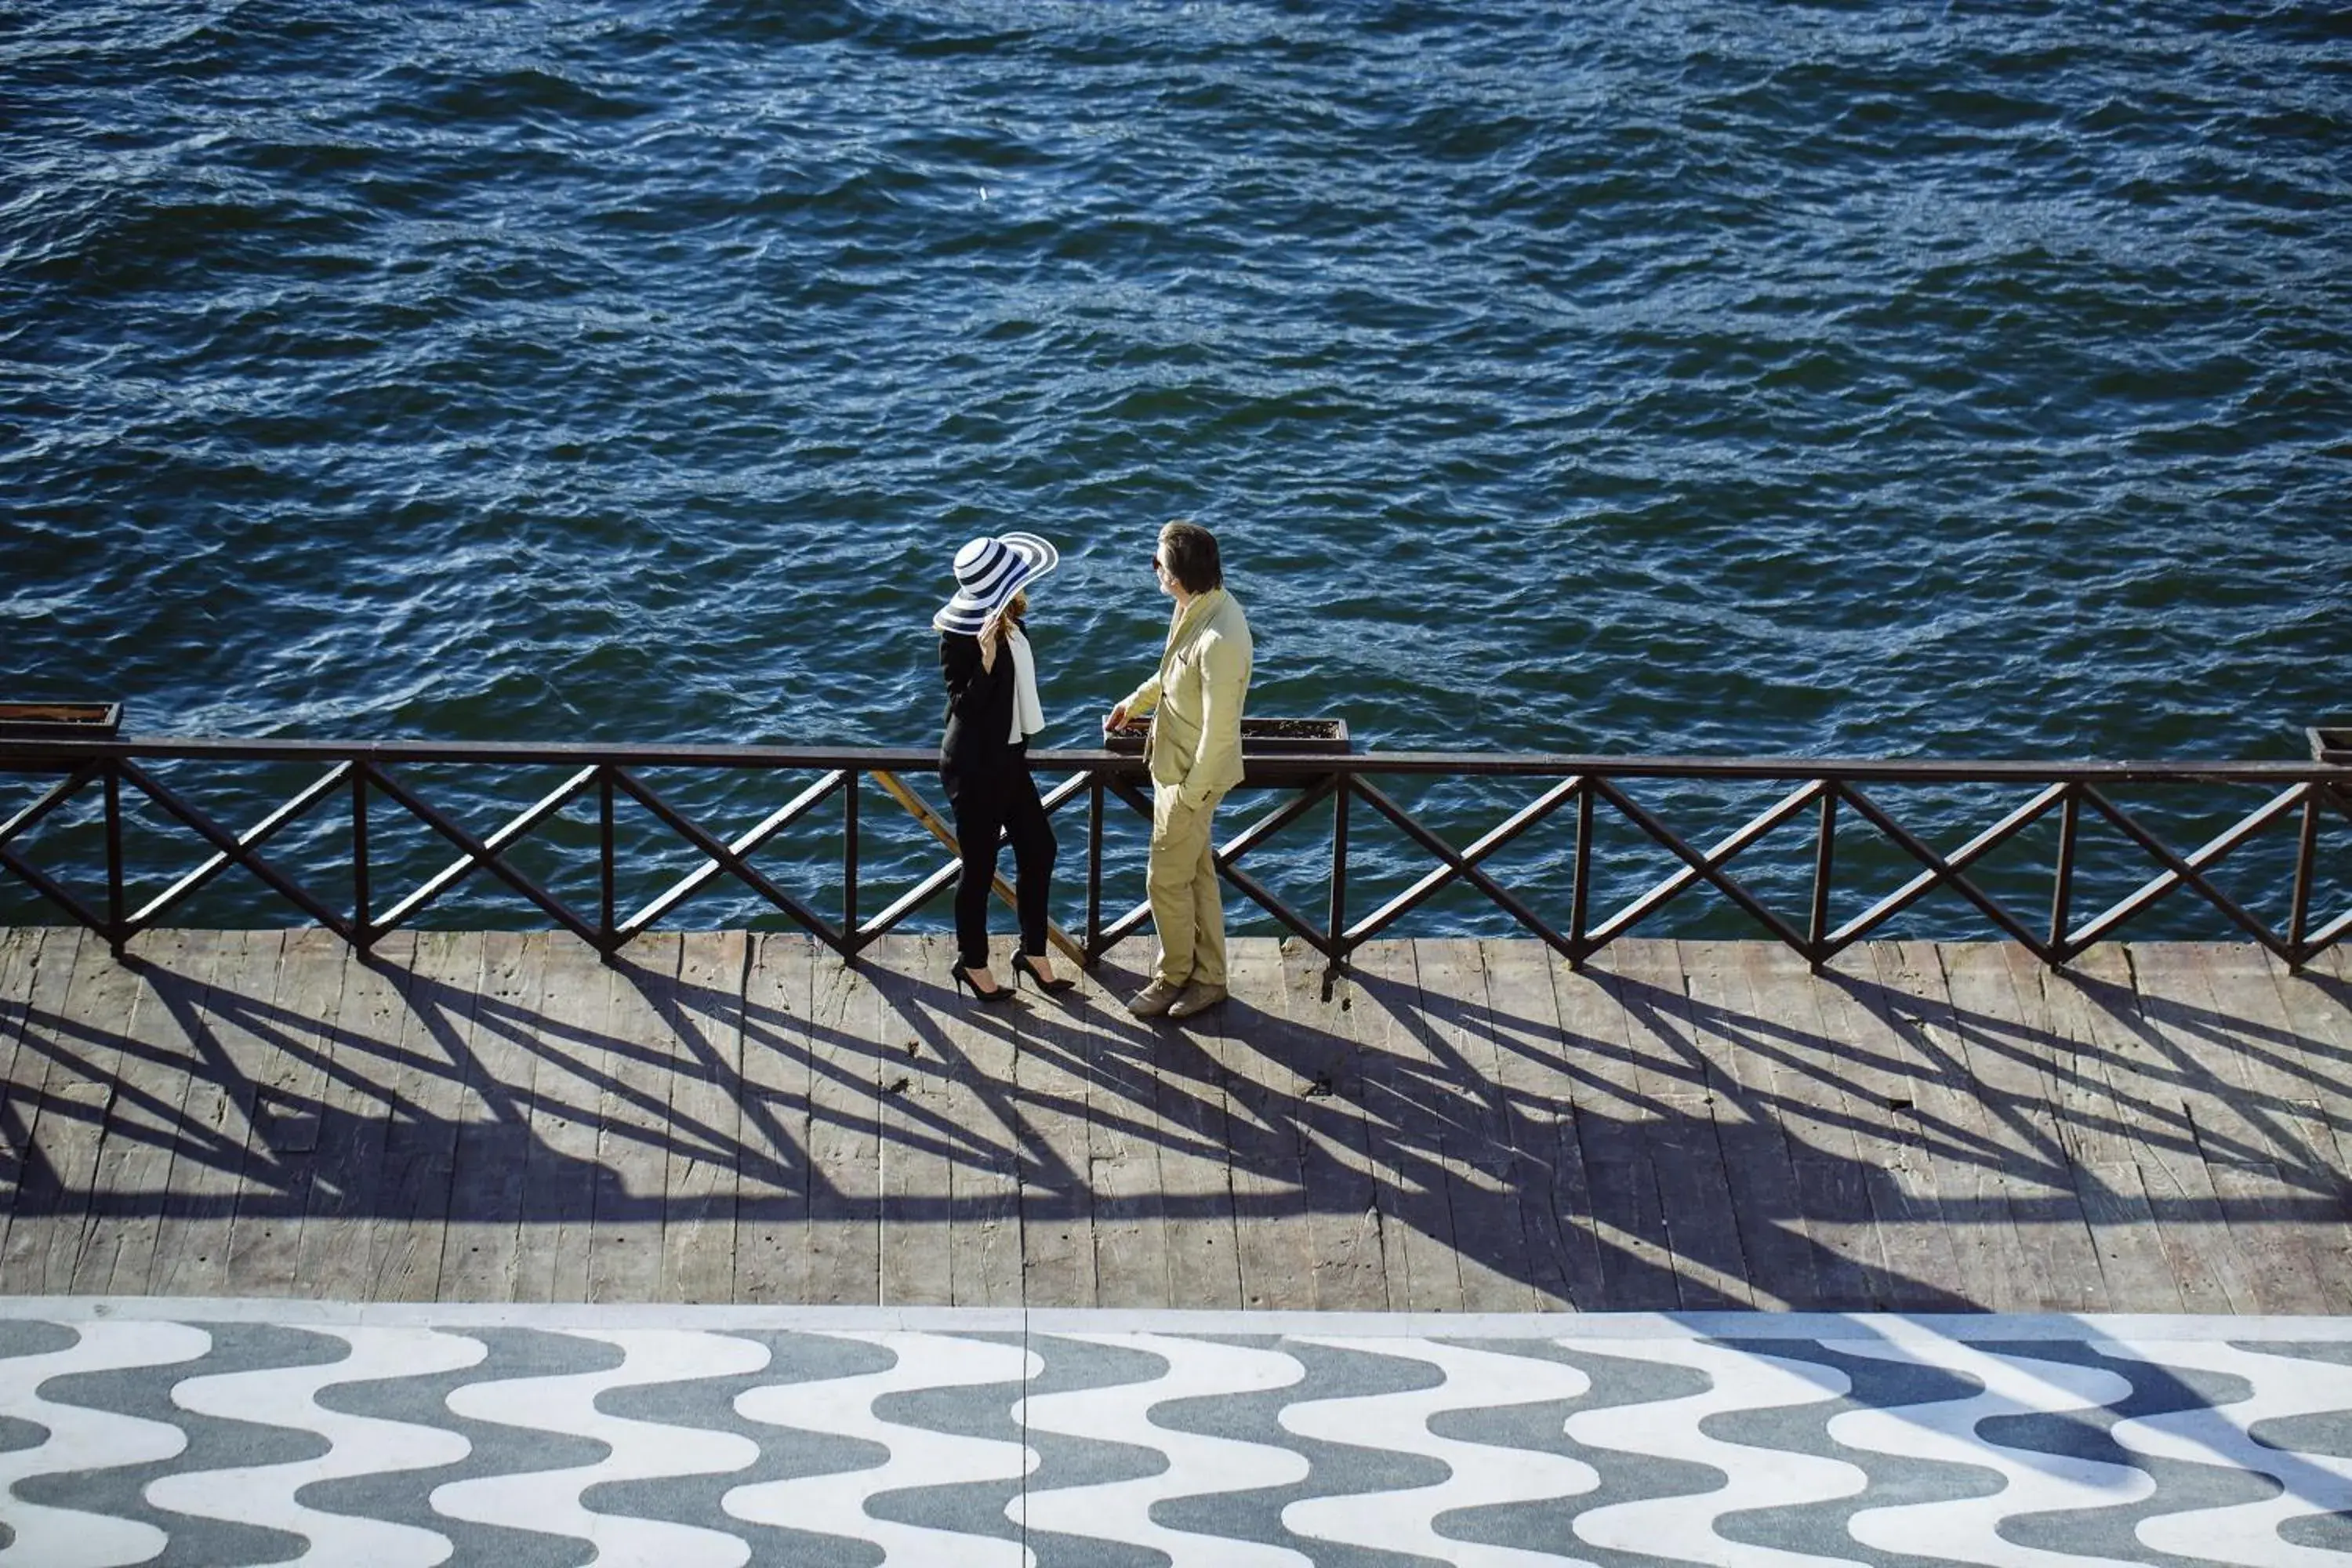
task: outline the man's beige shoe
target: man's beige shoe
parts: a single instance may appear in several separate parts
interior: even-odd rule
[[[1156,1017],[1169,1013],[1171,1007],[1185,989],[1163,980],[1156,979],[1127,1003],[1127,1009],[1133,1016],[1139,1018]]]
[[[1187,1019],[1225,1001],[1230,994],[1224,985],[1194,982],[1184,986],[1181,994],[1166,1009],[1166,1016],[1172,1020]]]

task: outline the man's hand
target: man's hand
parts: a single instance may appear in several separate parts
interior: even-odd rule
[[[1127,706],[1122,702],[1112,709],[1105,721],[1104,728],[1106,732],[1115,731],[1124,727],[1129,716]]]

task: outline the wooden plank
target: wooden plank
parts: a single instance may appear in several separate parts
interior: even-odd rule
[[[1429,1085],[1462,1287],[1465,1310],[1475,1312],[1522,1312],[1538,1310],[1538,1296],[1526,1259],[1526,1221],[1514,1185],[1516,1169],[1502,1107],[1479,943],[1474,939],[1420,939],[1413,943],[1421,990],[1422,1022],[1435,1069]]]
[[[1791,1108],[1804,1105],[1805,1079],[1786,1058],[1787,1023],[1759,1016],[1746,968],[1746,954],[1757,942],[1676,942],[1685,989],[1685,1004],[1674,1016],[1713,1064],[1712,1116],[1748,1279],[1757,1305],[1804,1309],[1818,1305],[1823,1293],[1814,1260],[1820,1248],[1809,1233],[1784,1120]]]
[[[874,1305],[880,1298],[882,1149],[877,1101],[878,1058],[869,1043],[878,1033],[885,1004],[864,966],[843,963],[826,952],[815,957],[813,977],[812,1064],[807,1143],[810,1178],[808,1302],[827,1305]]]
[[[1243,1303],[1239,1211],[1229,1143],[1232,1115],[1225,1067],[1216,1048],[1223,1019],[1213,1014],[1188,1027],[1108,1015],[1109,1034],[1097,1054],[1089,1098],[1090,1142],[1097,1175],[1097,1271],[1103,1306],[1238,1309]],[[1129,973],[1109,984],[1112,995],[1125,999],[1142,988],[1148,976]]]
[[[1873,1306],[1899,1310],[1958,1310],[2016,1299],[2023,1253],[2011,1223],[2005,1163],[1964,1050],[1948,1026],[1941,971],[1930,947],[1881,942],[1850,948],[1812,994],[1824,1027],[1843,1043],[1853,1148],[1875,1240],[1859,1257],[1869,1265]]]
[[[810,1230],[813,1173],[810,1148],[812,985],[819,960],[814,938],[800,933],[765,932],[751,936],[743,994],[742,1084],[734,1193],[734,1299],[740,1302],[800,1304],[813,1300]]]
[[[320,1121],[298,1247],[298,1292],[335,1301],[364,1300],[373,1284],[379,1229],[374,1218],[388,1200],[386,1148],[415,947],[413,931],[388,932],[371,954],[346,950],[344,981],[327,1043],[331,1056],[320,1089]]]
[[[2246,1278],[2263,1311],[2324,1312],[2337,1310],[2346,1295],[2325,1276],[2336,1271],[2336,1249],[2315,1227],[2342,1212],[2327,1163],[2311,1148],[2312,1137],[2288,1112],[2293,1096],[2285,1080],[2258,1064],[2255,1046],[2234,1020],[2218,1010],[2204,968],[2212,949],[2201,943],[2131,944],[2125,952],[2145,1026],[2179,1084],[2183,1108],[2213,1186],[2215,1201],[2246,1265]]]
[[[1729,1076],[1708,1054],[1690,1026],[1681,955],[1672,941],[1629,939],[1612,944],[1612,972],[1633,1061],[1635,1082],[1651,1112],[1641,1125],[1661,1204],[1667,1245],[1672,1252],[1679,1304],[1685,1310],[1744,1309],[1757,1305],[1750,1259],[1741,1238],[1724,1142],[1716,1119],[1718,1100],[1729,1094]]]
[[[1415,943],[1386,939],[1366,943],[1353,952],[1349,987],[1349,1025],[1360,1062],[1362,1118],[1370,1139],[1390,1307],[1422,1312],[1461,1311],[1465,1299],[1447,1180],[1441,1126],[1433,1110],[1440,1096],[1438,1066],[1422,1002]]]
[[[2352,984],[2347,984],[2346,971],[2352,968],[2352,950],[2339,942],[2298,973],[2290,973],[2284,962],[2263,951],[2256,954],[2275,990],[2281,1013],[2295,1042],[2303,1072],[2312,1080],[2314,1095],[2328,1109],[2332,1121],[2352,1114]]]
[[[2258,1310],[2267,1314],[2330,1315],[2344,1310],[2345,1299],[2323,1285],[2313,1252],[2306,1205],[2276,1166],[2265,1162],[2207,1160],[2221,1213],[2245,1259]]]
[[[877,994],[877,1005],[858,1042],[877,1081],[879,1128],[879,1300],[886,1305],[950,1305],[954,1301],[950,1151],[957,1140],[950,1115],[949,1074],[964,1065],[944,1027],[950,1015],[931,1016],[922,1004],[932,975],[944,981],[950,956],[936,937],[894,936],[874,944],[860,961]],[[929,1057],[908,1055],[905,1045],[929,1037]]]
[[[489,977],[486,971],[488,945],[484,933],[433,931],[416,932],[386,1133],[380,1225],[370,1251],[373,1273],[369,1300],[406,1302],[436,1300],[447,1247],[460,1128],[468,1102],[467,1077],[474,1057],[478,1009]]]
[[[1892,1112],[1884,1095],[1871,1105],[1864,1077],[1874,1061],[1898,1078],[1870,1037],[1842,1037],[1826,1021],[1823,1007],[1848,1000],[1834,982],[1815,976],[1804,958],[1777,942],[1741,942],[1740,966],[1752,1015],[1774,1027],[1769,1071],[1794,1193],[1796,1226],[1811,1251],[1815,1310],[1865,1311],[1876,1304],[1887,1268],[1868,1193],[1873,1173],[1888,1169],[1898,1141],[1885,1123]]]
[[[2289,1205],[2298,1216],[2298,1237],[2326,1300],[2352,1303],[2352,1183],[2332,1124],[2346,1103],[2344,1087],[2311,1059],[2311,1050],[2326,1047],[2298,1036],[2270,973],[2264,951],[2252,943],[2168,943],[2165,953],[2178,956],[2189,979],[2202,985],[2201,1004],[2211,1011],[2216,1039],[2234,1061],[2247,1087],[2249,1110],[2268,1127],[2281,1179],[2290,1190]]]
[[[209,934],[168,931],[142,934],[131,942],[128,962],[139,982],[92,1187],[90,1237],[74,1275],[77,1293],[137,1295],[148,1290],[174,1154],[184,1136],[185,1105],[193,1071],[199,1068],[190,1034],[201,1030],[201,1010],[219,945]]]
[[[1292,1112],[1301,1138],[1303,1202],[1306,1208],[1313,1297],[1316,1307],[1325,1310],[1385,1310],[1391,1307],[1370,1135],[1363,1120],[1362,1054],[1349,1024],[1349,988],[1342,982],[1326,984],[1329,966],[1321,954],[1302,942],[1285,942],[1281,951],[1286,1035],[1282,1057],[1294,1077]]]
[[[2331,1122],[2352,1112],[2352,993],[2324,973],[2335,952],[2321,955],[2318,968],[2291,975],[2283,961],[2261,948],[2249,945],[2237,962],[2214,971],[2214,983],[2226,1005],[2243,1009],[2249,1016],[2269,1020],[2267,1026],[2276,1031],[2282,1068],[2298,1083],[2295,1099],[2317,1100]],[[2270,987],[2267,1002],[2245,994],[2262,984]]]
[[[296,1294],[300,1267],[300,1227],[315,1171],[325,1081],[350,953],[347,944],[324,928],[308,927],[289,931],[280,955],[276,996],[253,1030],[265,1047],[256,1075],[251,1132],[230,1243],[229,1286],[237,1294],[276,1296]]]
[[[2268,1158],[2252,1161],[2229,1183],[2216,1182],[2225,1205],[2237,1205],[2257,1189],[2264,1223],[2273,1228],[2273,1246],[2312,1280],[2312,1311],[2335,1311],[2352,1300],[2352,1231],[2346,1223],[2352,1201],[2320,1084],[2333,1081],[2302,1068],[2299,1045],[2257,949],[2251,943],[2183,942],[2132,948],[2136,969],[2169,997],[2169,1009],[2190,1049],[2223,1080],[2240,1087],[2232,1098],[2250,1123],[2261,1129]]]
[[[537,1012],[520,1022],[522,1036],[531,1054],[530,1147],[523,1163],[522,1218],[515,1240],[515,1300],[519,1301],[583,1301],[588,1300],[588,1264],[595,1230],[597,1146],[610,1055],[605,1026],[614,977],[597,951],[566,931],[535,936],[545,947]]]
[[[1270,937],[1244,937],[1228,942],[1228,982],[1232,1001],[1176,1028],[1192,1037],[1223,1068],[1242,1303],[1247,1309],[1310,1310],[1315,1303],[1314,1240],[1305,1205],[1305,1146],[1291,1092],[1296,1079],[1286,1065],[1295,1043],[1288,1025],[1280,944]]]
[[[1591,1194],[1589,1226],[1596,1237],[1602,1280],[1601,1310],[1670,1310],[1681,1304],[1675,1265],[1650,1147],[1649,1130],[1661,1115],[1660,1102],[1632,1040],[1614,969],[1597,963],[1579,972],[1554,964],[1551,975],[1565,1050],[1578,1065],[1576,1137]],[[1601,955],[1612,964],[1623,956],[1622,941]]]
[[[2179,1311],[2185,1305],[2147,1194],[2124,1110],[2115,1103],[2103,1067],[2085,1054],[2096,1055],[2082,1010],[2081,988],[2056,979],[2030,952],[2013,942],[2000,949],[2028,1032],[2044,1046],[2042,1055],[2059,1130],[2074,1173],[2075,1195],[2090,1228],[2111,1309],[2119,1311]]]
[[[542,996],[550,940],[545,934],[489,933],[483,938],[482,982],[468,1031],[452,1048],[464,1052],[464,1118],[457,1129],[447,1218],[439,1276],[443,1300],[499,1302],[517,1300],[521,1226],[526,1201],[535,1054],[530,1036]]]
[[[1539,1304],[1546,1311],[1589,1308],[1603,1297],[1599,1246],[1585,1220],[1591,1210],[1591,1193],[1574,1135],[1575,1086],[1563,1051],[1558,1008],[1549,968],[1553,960],[1549,948],[1524,939],[1482,941],[1479,964],[1485,977],[1486,1017],[1523,1219],[1526,1248]]]
[[[175,1147],[149,1273],[149,1289],[160,1295],[201,1297],[230,1293],[230,1262],[235,1215],[242,1197],[257,1078],[269,1047],[257,1031],[266,1028],[278,982],[285,933],[276,931],[218,932],[209,984],[189,1043],[196,1059],[183,1110],[183,1133]]]
[[[2045,994],[2066,998],[2095,1051],[2079,1058],[2083,1074],[2102,1076],[2132,1142],[2134,1157],[2174,1282],[2187,1310],[2210,1314],[2259,1310],[2250,1262],[2231,1230],[2188,1112],[2180,1076],[2160,1036],[2143,1019],[2127,955],[2120,945],[2106,942],[2078,955],[2064,973],[2045,979]]]
[[[943,934],[925,939],[923,976],[929,999],[944,1009],[937,1020],[948,1041],[943,1079],[945,1123],[939,1135],[945,1151],[944,1207],[940,1224],[948,1233],[950,1298],[958,1306],[1014,1307],[1022,1302],[1024,1243],[1019,1163],[1025,1125],[1015,1097],[1018,1030],[1041,996],[1031,990],[1012,1005],[980,1005],[937,979],[952,968],[957,955],[954,937]],[[998,971],[1000,984],[1013,983],[1008,964]]]
[[[669,1142],[665,1170],[665,1208],[659,1298],[667,1301],[707,1303],[736,1300],[738,1152],[740,1146],[746,982],[751,943],[743,931],[688,933],[682,941],[676,992],[677,1048],[669,1091]]]
[[[2002,943],[1979,942],[1950,945],[1896,944],[1906,988],[1916,984],[1929,1009],[1925,1021],[1931,1031],[1948,1032],[1945,1047],[1962,1062],[1979,1087],[1990,1130],[2014,1152],[2005,1168],[2011,1212],[2035,1292],[2043,1310],[2091,1313],[2111,1310],[2095,1238],[2076,1190],[2078,1179],[2059,1125],[2054,1089],[2046,1066],[2049,1040],[2035,1038],[2021,1018],[2022,1009]]]
[[[681,1051],[674,1032],[682,939],[676,931],[651,931],[633,942],[611,965],[604,1020],[604,1066],[597,1100],[586,1299],[594,1301],[643,1302],[662,1300],[667,1176],[673,1144],[670,1102]]]
[[[1832,1213],[1852,1214],[1846,1158],[1854,1160],[1870,1235],[1851,1251],[1866,1271],[1874,1307],[2038,1305],[2039,1296],[2021,1283],[2026,1272],[2010,1207],[2005,1161],[1963,1054],[1925,1028],[1923,1001],[1885,979],[1901,968],[1900,951],[1877,942],[1850,948],[1809,993],[1842,1079],[1852,1145],[1833,1144],[1834,1173],[1816,1168],[1811,1155],[1800,1155],[1800,1179],[1815,1184]],[[1956,1275],[1970,1283],[1961,1301],[1943,1300],[1933,1282]]]
[[[147,976],[152,1006],[142,1001],[142,1037],[150,1034],[164,1053],[164,1076],[154,1092],[168,1131],[134,1147],[112,1185],[139,1200],[139,1215],[105,1289],[111,1295],[142,1295],[159,1287],[165,1220],[173,1213],[179,1179],[207,1185],[216,1162],[229,1152],[213,1119],[220,1087],[207,1047],[212,1023],[212,984],[221,970],[236,963],[240,946],[225,931],[173,931],[171,959],[158,959],[158,971]],[[242,1160],[242,1128],[235,1154]]]
[[[1076,989],[1045,997],[1033,994],[1013,1021],[1018,1044],[1013,1065],[1013,1100],[1023,1133],[1016,1150],[1016,1179],[1022,1252],[1022,1301],[1038,1308],[1091,1307],[1097,1303],[1089,1102],[1090,1061],[1097,1037],[1108,1043],[1113,1009],[1120,1005],[1098,976],[1057,958],[1056,973],[1076,980]]]
[[[2217,1005],[2206,970],[2222,950],[2212,943],[2132,944],[2125,949],[2145,1021],[2168,1055],[2183,1081],[2184,1100],[2209,1160],[2274,1166],[2284,1176],[2308,1167],[2315,1161],[2306,1133],[2285,1113],[2295,1095],[2293,1079],[2273,1067],[2259,1039]]]
[[[2273,1089],[2286,1100],[2286,1112],[2311,1150],[2309,1169],[2312,1188],[2325,1199],[2332,1194],[2333,1213],[2317,1214],[2311,1247],[2323,1286],[2340,1300],[2352,1300],[2352,1011],[2336,993],[2287,975],[2284,963],[2255,944],[2242,944],[2213,958],[2205,971],[2218,1004],[2224,1011],[2251,1021],[2273,1045],[2265,1054]]]
[[[11,1227],[12,1249],[22,1229],[32,1247],[18,1265],[0,1271],[14,1289],[28,1293],[70,1293],[95,1236],[93,1201],[100,1154],[128,1037],[142,988],[135,970],[117,960],[101,941],[83,941],[76,949],[72,976],[58,1005],[37,1007],[56,1022],[35,1018],[26,1031],[22,1047],[37,1047],[51,1055],[33,1136],[34,1177],[26,1185],[25,1212]]]
[[[1864,944],[1871,994],[1864,1003],[1901,1069],[1885,1086],[1891,1164],[1869,1184],[1890,1274],[1881,1292],[1887,1307],[1912,1310],[1974,1305],[2030,1311],[2063,1306],[2053,1291],[2073,1299],[2080,1282],[2052,1278],[2060,1239],[2037,1209],[2045,1192],[2072,1191],[2062,1152],[2037,1096],[2020,1102],[1986,1080],[1956,1016],[1941,953],[1932,942],[1887,942]],[[2088,1229],[2076,1209],[2076,1270],[2096,1279]],[[1924,1141],[1928,1128],[1937,1129],[1937,1145]]]
[[[2141,1169],[2137,1162],[2127,1160],[2081,1168],[2077,1194],[2096,1245],[2108,1300],[2116,1310],[2137,1313],[2184,1311],[2188,1306],[2146,1191]]]
[[[2272,1135],[2287,1168],[2302,1171],[2316,1184],[2331,1181],[2342,1173],[2324,1132],[2328,1105],[2352,1105],[2351,1059],[2336,1056],[2341,1047],[2331,1033],[2352,1024],[2341,1008],[2313,1014],[2314,1032],[2306,1033],[2287,1008],[2272,956],[2257,944],[2250,943],[2168,943],[2158,952],[2179,960],[2189,980],[2201,988],[2191,1000],[2212,1012],[2215,1041],[2234,1061],[2257,1106],[2275,1116]]]
[[[35,1109],[32,1098],[17,1083],[18,1042],[31,1011],[33,987],[44,928],[0,928],[0,1258],[5,1258],[5,1237],[26,1173],[26,1147],[18,1133],[17,1121],[21,1113],[27,1132]]]
[[[26,1000],[16,1029],[5,1110],[12,1184],[10,1194],[11,1222],[0,1249],[0,1277],[12,1291],[30,1294],[45,1289],[50,1236],[67,1195],[44,1139],[56,1140],[63,1130],[44,1125],[54,1113],[61,1121],[83,1110],[66,1102],[52,1107],[52,1077],[62,1100],[76,1075],[73,1037],[63,1026],[85,943],[103,943],[76,928],[44,928],[37,933],[36,949],[26,961],[30,969],[22,984]]]
[[[1592,1226],[1593,1195],[1578,1134],[1580,1067],[1567,1047],[1552,972],[1560,963],[1548,947],[1533,941],[1486,942],[1484,953],[1491,1024],[1495,1028],[1501,1080],[1517,1112],[1513,1134],[1544,1172],[1547,1183],[1529,1250],[1549,1259],[1542,1274],[1549,1285],[1545,1304],[1578,1310],[1599,1310],[1608,1300],[1601,1242]]]

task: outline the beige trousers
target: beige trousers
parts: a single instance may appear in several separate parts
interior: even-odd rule
[[[1221,889],[1213,860],[1213,817],[1218,796],[1190,809],[1178,805],[1176,788],[1155,783],[1153,824],[1150,842],[1147,879],[1148,894],[1160,948],[1154,978],[1177,985],[1191,982],[1222,986],[1228,984]]]

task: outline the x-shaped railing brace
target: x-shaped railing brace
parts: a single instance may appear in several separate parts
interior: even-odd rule
[[[1463,849],[1454,847],[1356,772],[1305,775],[1295,796],[1213,852],[1219,873],[1340,969],[1350,952],[1452,882],[1465,881],[1576,964],[1703,880],[1817,967],[1937,888],[1948,886],[2046,963],[2062,964],[2178,887],[2189,885],[2247,933],[2294,966],[2352,932],[2352,911],[2305,937],[2318,819],[2325,805],[2352,819],[2352,792],[2335,781],[2297,783],[2186,856],[2172,850],[2085,780],[2052,784],[1946,857],[1913,835],[1853,784],[1832,777],[1809,781],[1704,851],[1692,847],[1608,778],[1591,773],[1566,778]],[[84,761],[0,827],[0,865],[119,948],[232,865],[242,867],[312,919],[362,948],[407,921],[467,876],[485,868],[607,957],[723,873],[848,957],[943,890],[961,870],[950,859],[863,924],[856,913],[856,772],[836,768],[745,833],[722,842],[615,762],[589,764],[484,838],[468,833],[371,758],[341,761],[242,835],[233,835],[129,758]],[[601,921],[592,923],[505,858],[508,850],[592,786],[600,794],[604,899]],[[777,886],[748,857],[838,790],[845,790],[846,914],[838,927]],[[95,781],[106,790],[110,910],[104,918],[9,846]],[[1243,857],[1328,797],[1335,806],[1329,926],[1318,928],[1239,866]],[[1801,935],[1723,868],[1730,860],[1811,804],[1822,813],[1811,934]],[[351,792],[354,841],[352,914],[340,915],[261,854],[262,846],[339,790]],[[1481,868],[1482,862],[1572,801],[1578,809],[1571,923],[1561,933]],[[126,781],[214,847],[212,855],[133,913],[123,910],[121,785]],[[614,919],[613,807],[616,792],[633,798],[707,858],[703,864],[625,920]],[[459,857],[378,918],[369,912],[367,795],[373,787],[458,848]],[[1344,923],[1349,804],[1360,798],[1441,863],[1367,918]],[[2221,891],[2205,870],[2300,805],[2304,815],[2288,932],[2282,937]],[[1594,803],[1601,800],[1685,864],[1594,927],[1584,920]],[[2062,816],[2049,935],[2044,939],[1968,878],[1969,868],[2054,809]],[[1839,806],[1848,805],[1923,868],[1918,874],[1832,931],[1826,922]],[[2074,845],[2084,802],[2163,869],[2091,921],[2068,929]],[[1099,769],[1073,775],[1043,797],[1049,815],[1091,786],[1094,806],[1088,938],[1082,945],[1055,927],[1052,937],[1072,959],[1087,964],[1150,920],[1148,900],[1104,927],[1098,914],[1101,796],[1115,793],[1148,820],[1152,805],[1131,778]],[[954,835],[900,778],[876,771],[887,790],[952,850]],[[1009,902],[1013,890],[999,877],[995,890]]]
[[[108,925],[64,887],[7,847],[9,843],[71,799],[101,773],[101,763],[84,763],[44,793],[42,796],[0,826],[0,865],[24,879],[39,893],[65,910],[85,927],[105,933]]]

